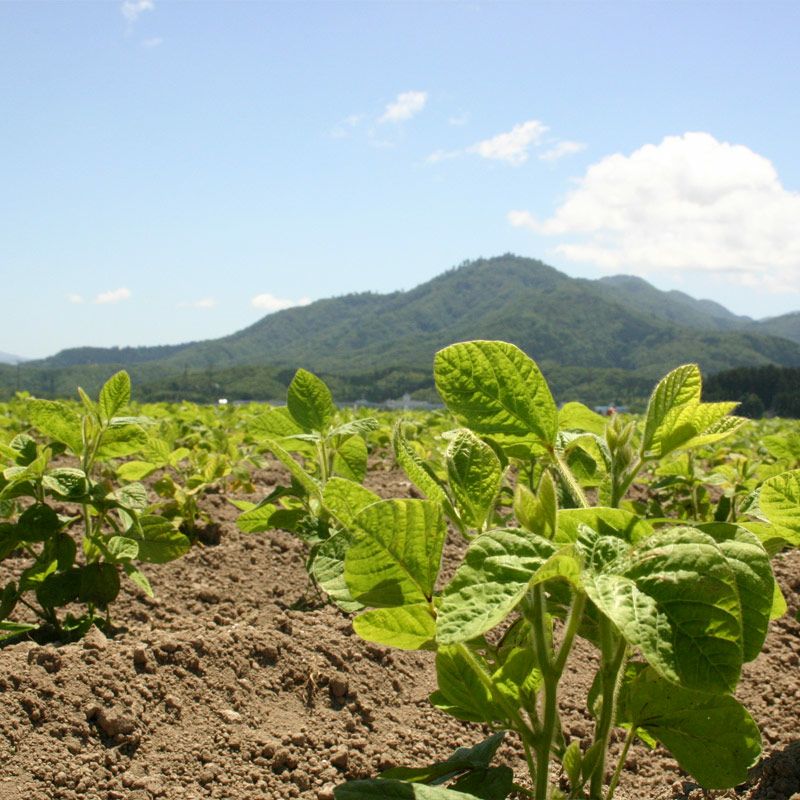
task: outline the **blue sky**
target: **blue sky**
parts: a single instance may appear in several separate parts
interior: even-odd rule
[[[739,313],[760,317],[800,309],[800,47],[800,4],[794,2],[300,3],[104,0],[100,2],[0,2],[0,264],[5,292],[0,350],[35,358],[69,346],[168,343],[230,334],[280,306],[356,291],[408,289],[466,259],[512,252],[540,258],[574,276],[639,273],[657,285],[716,299]]]

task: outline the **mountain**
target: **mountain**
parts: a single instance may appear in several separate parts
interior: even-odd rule
[[[750,327],[754,321],[749,317],[736,315],[717,302],[705,299],[697,299],[677,290],[661,291],[643,279],[635,276],[627,275],[617,275],[601,278],[594,282],[600,290],[610,297],[636,307],[640,311],[679,325],[703,329],[728,330]]]
[[[793,312],[780,316],[761,320],[756,323],[756,329],[763,334],[785,338],[795,342],[800,343],[800,312]]]
[[[299,365],[324,374],[337,386],[341,399],[413,389],[431,389],[431,361],[436,350],[455,341],[477,338],[502,339],[516,343],[539,362],[560,392],[580,392],[590,386],[592,396],[609,400],[607,392],[646,393],[648,384],[679,363],[696,360],[707,373],[744,365],[800,366],[800,344],[759,332],[749,319],[735,316],[713,301],[699,301],[677,292],[661,292],[643,281],[622,276],[595,281],[572,278],[539,261],[507,255],[467,262],[411,290],[386,294],[362,293],[336,297],[270,314],[247,328],[224,338],[162,348],[82,349],[66,351],[22,367],[23,383],[42,393],[57,393],[80,379],[88,389],[115,367],[126,367],[145,396],[147,387],[160,387],[152,396],[179,396],[183,390],[240,396],[245,384],[247,396],[276,397]],[[0,386],[9,384],[0,371]],[[257,373],[262,387],[252,384]]]
[[[0,351],[0,364],[5,364],[14,365],[25,362],[27,359],[19,356],[7,353]]]

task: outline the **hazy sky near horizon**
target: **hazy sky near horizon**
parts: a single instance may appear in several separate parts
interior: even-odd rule
[[[0,263],[4,296],[0,350],[34,358],[68,347],[172,343],[231,334],[277,308],[350,292],[408,289],[467,259],[513,252],[538,258],[574,276],[637,273],[660,287],[715,299],[738,313],[761,318],[800,309],[800,3],[788,2],[201,2],[166,0],[10,2],[0,2]]]

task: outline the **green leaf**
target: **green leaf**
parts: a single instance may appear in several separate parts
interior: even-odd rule
[[[496,690],[509,700],[515,707],[520,706],[529,707],[532,698],[542,684],[542,676],[540,670],[536,668],[536,660],[533,651],[527,647],[512,647],[504,655],[503,664],[492,674],[492,682]]]
[[[492,694],[477,670],[482,669],[480,656],[467,657],[465,645],[439,647],[436,657],[436,667],[438,690],[429,698],[432,704],[459,719],[475,722],[484,722],[505,721],[507,714],[494,700]],[[489,678],[488,672],[484,678]]]
[[[514,788],[514,772],[509,766],[499,766],[480,770],[474,770],[463,776],[452,785],[453,790],[466,793],[470,796],[482,800],[504,800],[510,795]]]
[[[26,509],[20,516],[17,523],[17,535],[19,539],[28,542],[43,542],[61,529],[62,524],[55,510],[45,504],[36,504]]]
[[[622,686],[617,724],[626,723],[644,731],[666,747],[682,767],[705,789],[725,789],[747,781],[749,767],[757,760],[761,752],[761,742],[758,728],[744,707],[729,694],[710,694],[693,691],[665,680],[652,669],[644,668],[634,680]]]
[[[393,429],[392,444],[396,459],[398,463],[418,489],[432,502],[441,503],[445,502],[446,496],[444,491],[440,484],[438,479],[429,466],[421,459],[403,433],[403,420],[398,420]]]
[[[126,509],[137,511],[142,511],[147,508],[148,502],[147,491],[143,484],[136,482],[121,487],[114,492],[113,495],[119,505]]]
[[[346,553],[352,543],[352,537],[348,530],[342,530],[325,540],[317,549],[310,567],[310,571],[317,584],[337,606],[348,613],[362,609],[364,604],[354,601],[346,583],[344,575],[344,563]]]
[[[573,740],[566,749],[562,761],[563,767],[570,784],[570,788],[574,790],[581,785],[582,754],[579,740]]]
[[[72,537],[65,533],[59,533],[54,536],[49,544],[52,549],[52,554],[56,561],[58,570],[65,571],[73,566],[77,552],[77,547],[75,542]]]
[[[436,387],[446,406],[462,423],[481,436],[490,437],[501,445],[507,454],[524,457],[554,447],[558,424],[557,409],[549,388],[537,365],[514,344],[496,341],[475,341],[451,345],[435,355],[434,370]]]
[[[492,448],[466,429],[460,429],[452,438],[445,454],[449,483],[464,522],[473,529],[481,529],[494,506],[503,479],[503,467]]]
[[[86,474],[82,470],[75,468],[61,467],[49,470],[42,478],[42,484],[49,491],[64,499],[80,498],[88,492],[88,483]]]
[[[731,416],[727,416],[739,404],[731,403],[702,403],[692,419],[692,423],[696,428],[698,433],[681,447],[687,449],[710,445],[718,442],[736,432],[750,421],[746,418]]]
[[[75,455],[80,456],[83,449],[81,418],[72,407],[60,401],[28,399],[26,408],[28,419],[41,433],[55,441],[64,443]]]
[[[130,563],[125,563],[122,565],[124,571],[131,581],[138,587],[143,590],[148,597],[154,597],[154,593],[151,585],[145,574],[138,569],[138,567]]]
[[[353,524],[354,543],[347,552],[345,563],[345,579],[354,599],[371,606],[386,607],[429,601],[433,594],[433,589],[440,567],[443,543],[446,535],[446,526],[440,507],[428,501],[404,499],[382,501],[368,506],[357,515]]]
[[[313,374],[303,369],[299,369],[296,373],[288,388],[287,399],[287,407],[294,420],[307,432],[317,432],[324,433],[332,421],[336,410],[331,393],[324,381]]]
[[[248,432],[257,438],[264,438],[271,439],[288,437],[303,433],[304,429],[297,423],[289,412],[289,408],[279,407],[272,407],[252,418],[247,425]]]
[[[786,538],[784,531],[790,534],[788,539],[789,543],[796,547],[800,546],[800,470],[793,470],[770,478],[764,482],[760,490],[758,503],[760,511],[771,523],[781,529],[780,534],[782,538]]]
[[[127,481],[138,481],[149,476],[159,468],[157,464],[146,461],[133,460],[120,465],[117,469],[117,473],[120,478]]]
[[[295,481],[303,487],[310,497],[318,497],[320,492],[319,486],[316,480],[303,469],[289,452],[274,440],[265,440],[266,445],[272,453],[287,469]]]
[[[26,466],[34,461],[37,457],[38,453],[36,441],[31,437],[26,434],[19,434],[13,438],[9,444],[9,448],[14,453],[13,457],[16,463],[21,466]]]
[[[745,528],[757,537],[768,553],[772,557],[789,547],[800,547],[800,535],[786,528],[768,522],[747,520],[739,522],[740,526]]]
[[[335,800],[475,800],[474,795],[467,794],[449,789],[417,783],[407,783],[402,781],[379,779],[352,781],[337,787],[334,792]]]
[[[119,574],[115,565],[108,563],[94,562],[83,567],[80,571],[80,577],[79,598],[82,602],[93,603],[99,606],[104,607],[117,598],[120,588]]]
[[[353,629],[364,640],[404,650],[434,650],[436,629],[435,620],[428,603],[418,603],[389,608],[370,609],[353,619]]]
[[[335,453],[333,467],[334,474],[359,483],[365,479],[367,468],[368,452],[366,442],[359,436],[351,436],[338,447]]]
[[[700,530],[714,538],[735,576],[742,612],[744,662],[750,662],[760,654],[766,638],[775,596],[776,586],[769,556],[755,535],[737,525],[722,523],[711,523],[698,526]]]
[[[276,506],[272,504],[266,504],[264,505],[259,505],[246,511],[239,515],[236,521],[237,526],[243,533],[256,533],[270,530],[276,527],[271,523],[271,518],[276,510]]]
[[[655,455],[660,455],[660,442],[672,429],[676,418],[684,406],[693,403],[699,403],[701,399],[702,380],[699,368],[696,364],[688,364],[674,369],[657,384],[650,398],[646,414],[645,428],[641,446],[642,453],[653,451]]]
[[[541,513],[540,507],[535,495],[531,489],[519,480],[515,484],[513,506],[514,516],[520,525],[531,532],[535,532],[548,538],[546,528],[546,523]]]
[[[680,448],[688,449],[693,447],[710,444],[720,440],[737,430],[746,420],[739,418],[730,418],[725,416],[736,407],[737,403],[690,403],[676,411],[669,418],[669,425],[654,439],[652,454],[661,457]]]
[[[770,620],[780,619],[788,610],[788,606],[779,584],[776,581],[774,585],[774,593],[772,605],[770,613]]]
[[[607,420],[580,402],[568,402],[561,407],[558,413],[558,429],[564,431],[586,431],[600,436],[604,435]]]
[[[12,639],[22,634],[37,630],[39,628],[39,624],[21,623],[5,620],[0,623],[0,642]]]
[[[327,481],[323,490],[323,505],[339,522],[348,527],[352,525],[355,518],[364,508],[381,500],[379,496],[357,483],[344,478],[334,477]]]
[[[102,420],[108,421],[117,416],[126,408],[130,401],[131,393],[131,382],[128,373],[124,371],[119,371],[108,379],[101,389],[99,396],[98,405]]]
[[[134,454],[140,451],[146,446],[148,441],[146,431],[137,424],[130,424],[107,428],[103,433],[96,455],[98,459],[120,458]]]
[[[43,608],[56,608],[69,604],[77,599],[82,585],[82,570],[77,567],[73,567],[64,572],[51,573],[37,586],[35,592],[37,600]]]
[[[596,531],[603,536],[611,536],[619,538],[629,543],[635,544],[653,535],[653,528],[648,522],[625,510],[602,507],[592,508],[566,509],[559,511],[556,541],[563,542],[574,542],[578,540],[581,526],[586,526]]]
[[[761,443],[768,451],[772,455],[780,461],[785,462],[790,465],[796,465],[800,460],[800,432],[789,431],[781,430],[780,434],[767,435],[761,438]]]
[[[113,536],[108,541],[106,545],[108,551],[112,558],[117,562],[135,559],[139,556],[139,543],[134,539],[122,536]]]
[[[396,767],[382,772],[380,778],[385,779],[396,779],[415,782],[430,783],[436,781],[447,780],[465,771],[484,770],[489,767],[505,736],[505,732],[501,731],[493,734],[486,739],[471,747],[460,747],[449,757],[445,760],[421,768]]]
[[[470,640],[484,633],[503,621],[521,600],[536,573],[556,551],[556,546],[546,538],[518,529],[499,529],[483,533],[470,543],[463,562],[443,592],[441,604],[437,612],[437,641],[446,645]]]
[[[329,437],[338,436],[352,436],[354,435],[365,436],[371,432],[377,430],[381,427],[377,419],[371,417],[354,419],[336,426],[330,430]]]
[[[152,563],[165,563],[178,558],[190,550],[191,543],[187,537],[175,529],[171,522],[167,519],[156,515],[142,515],[132,527],[127,530],[125,536],[136,541],[139,547],[138,559],[142,561]]]
[[[585,590],[600,612],[610,619],[628,642],[639,649],[643,656],[665,679],[699,691],[731,692],[737,684],[742,666],[744,639],[740,601],[735,576],[724,555],[710,536],[692,528],[676,528],[654,534],[632,550],[625,565],[618,558],[607,565],[589,566],[582,575]]]
[[[77,392],[86,412],[91,415],[96,416],[97,412],[97,407],[95,403],[81,387],[77,387]]]
[[[21,542],[18,535],[18,530],[16,525],[6,522],[0,522],[0,562],[8,557],[12,552],[20,547]]]
[[[9,581],[5,586],[0,594],[0,621],[5,620],[13,611],[16,606],[19,597],[15,581]]]

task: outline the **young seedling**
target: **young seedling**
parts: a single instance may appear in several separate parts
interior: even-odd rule
[[[98,477],[98,465],[104,463],[113,475],[113,460],[136,453],[145,442],[144,419],[123,415],[130,400],[130,379],[124,371],[108,379],[95,402],[80,389],[81,407],[58,401],[29,399],[26,410],[31,425],[50,442],[44,447],[27,434],[18,434],[0,453],[13,463],[0,475],[0,501],[12,501],[10,520],[0,524],[0,560],[23,553],[31,561],[16,579],[5,584],[0,601],[0,629],[10,636],[42,627],[42,635],[63,639],[79,637],[95,622],[111,630],[109,607],[120,591],[120,570],[151,596],[152,588],[137,562],[164,563],[186,553],[190,542],[162,517],[142,513],[147,504],[145,488],[138,483],[116,488],[107,477]],[[24,606],[39,619],[39,623],[16,623],[8,619],[18,605]],[[56,466],[51,463],[55,454],[70,453],[79,466]],[[74,604],[85,608],[82,614],[69,613],[62,619],[58,611]]]
[[[289,472],[291,485],[278,487],[258,504],[236,502],[243,512],[236,521],[240,529],[250,533],[278,528],[294,533],[310,545],[307,568],[313,583],[346,611],[361,608],[351,597],[342,579],[344,553],[350,544],[350,536],[341,523],[349,520],[350,497],[355,502],[371,501],[379,499],[360,485],[366,475],[368,454],[365,435],[378,427],[375,418],[358,418],[342,420],[327,386],[321,379],[302,369],[297,371],[288,388],[287,406],[271,408],[251,421],[248,431],[261,448],[270,452]]]
[[[367,640],[394,647],[435,651],[438,686],[430,701],[449,715],[517,734],[525,753],[531,787],[523,792],[536,800],[560,797],[612,800],[633,740],[663,744],[700,785],[711,790],[742,783],[760,752],[760,734],[748,711],[733,697],[743,664],[754,659],[762,648],[771,616],[783,612],[764,542],[776,533],[767,521],[746,526],[722,522],[686,524],[640,516],[625,495],[645,468],[676,452],[713,444],[739,428],[745,421],[729,415],[735,404],[701,402],[701,374],[694,364],[677,368],[657,384],[642,424],[615,420],[600,429],[595,415],[575,407],[559,412],[538,366],[515,346],[501,342],[476,341],[453,345],[435,355],[435,383],[445,404],[466,433],[515,466],[528,484],[515,492],[514,516],[501,527],[487,526],[493,511],[472,515],[475,532],[460,567],[441,592],[437,588],[449,502],[460,516],[497,487],[496,465],[488,458],[483,469],[458,471],[459,492],[441,497],[434,471],[415,461],[409,471],[429,498],[373,501],[351,516],[352,543],[344,557],[344,580],[353,599],[368,608],[354,619],[355,632]],[[519,788],[504,768],[449,760],[440,765],[346,784],[336,790],[337,800],[504,798]],[[599,665],[586,705],[595,722],[591,739],[567,739],[561,721],[561,699],[572,648],[580,637],[596,649]],[[625,743],[614,764],[607,763],[612,729],[625,729]],[[773,497],[765,488],[760,501],[765,514],[772,512]],[[553,786],[553,767],[560,767],[565,790]],[[592,486],[600,505],[591,505],[586,488]]]

